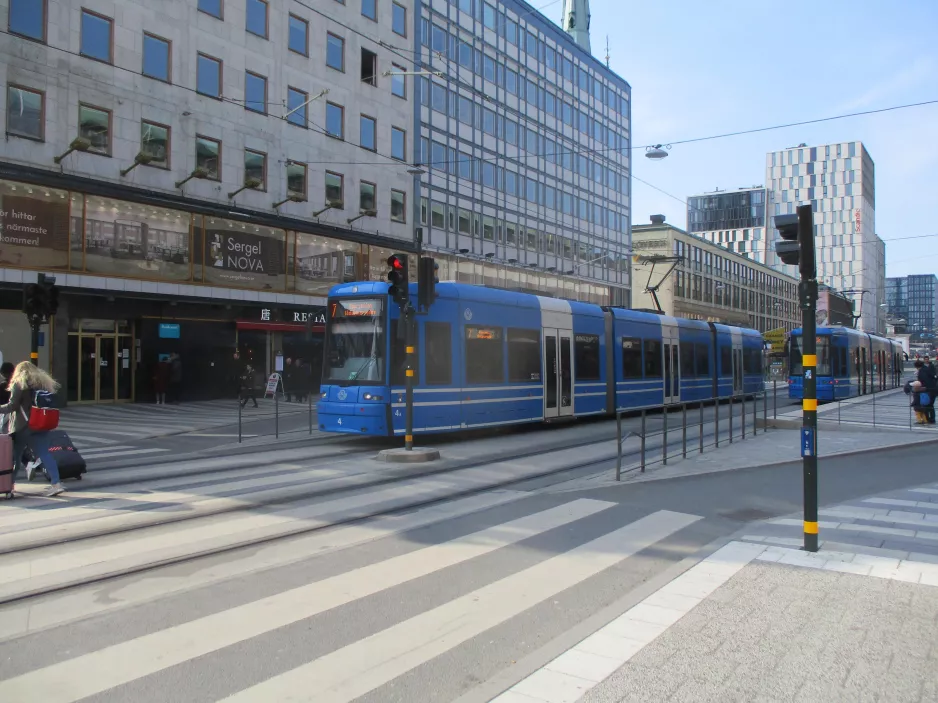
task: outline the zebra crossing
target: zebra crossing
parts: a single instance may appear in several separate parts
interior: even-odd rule
[[[28,512],[0,504],[0,530],[9,538],[0,545],[0,691],[7,702],[144,701],[399,701],[436,703],[455,699],[488,680],[511,673],[513,663],[563,633],[586,616],[584,601],[597,613],[621,595],[628,565],[652,550],[678,561],[689,549],[683,536],[702,518],[694,514],[623,506],[606,500],[494,490],[428,504],[426,497],[445,488],[446,478],[426,477],[422,496],[404,482],[274,507],[253,503],[257,488],[275,491],[281,482],[274,476],[250,479],[248,473],[202,484],[180,476],[140,490],[128,485],[121,492],[81,491],[83,503],[47,501]],[[340,460],[292,470],[290,481],[319,481],[351,468]],[[189,517],[213,500],[244,508]],[[345,522],[350,510],[379,510],[370,520]],[[63,534],[86,535],[83,541],[61,544],[55,540]],[[389,514],[380,510],[411,504],[417,507]],[[203,558],[173,562],[178,555]],[[162,509],[162,517],[139,518]],[[248,549],[231,551],[241,539]]]

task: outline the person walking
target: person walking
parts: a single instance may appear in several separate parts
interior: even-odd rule
[[[9,421],[14,444],[14,471],[23,465],[21,459],[24,448],[28,446],[36,458],[40,461],[51,484],[44,490],[43,495],[49,497],[59,495],[66,490],[61,483],[57,464],[49,449],[48,432],[32,432],[29,428],[29,420],[35,401],[35,395],[37,391],[57,392],[59,385],[49,374],[29,362],[24,361],[16,366],[9,384],[10,398],[8,402],[0,406],[0,413],[10,416]],[[34,468],[32,464],[27,469],[27,480],[31,481]]]
[[[154,367],[153,384],[156,404],[166,404],[166,393],[170,372],[169,365],[166,360],[158,359]]]
[[[10,362],[4,362],[0,367],[0,405],[8,403],[10,399],[10,393],[9,388],[10,382],[16,367]],[[6,415],[0,415],[0,433],[6,433],[6,427],[8,423],[8,419]]]
[[[291,403],[294,394],[295,380],[295,369],[291,358],[286,358],[282,375],[283,389],[286,403]]]
[[[240,386],[241,408],[245,407],[249,399],[252,400],[255,408],[259,407],[256,399],[255,380],[255,373],[253,367],[249,364],[247,364],[240,378]]]

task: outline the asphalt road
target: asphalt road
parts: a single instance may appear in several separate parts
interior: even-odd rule
[[[263,549],[254,547],[86,586],[28,604],[34,632],[0,642],[0,685],[4,701],[217,701],[233,695],[236,701],[310,700],[427,703],[488,700],[490,680],[510,681],[520,662],[545,661],[575,642],[583,623],[619,607],[701,547],[741,529],[747,522],[801,510],[801,464],[796,463],[634,484],[577,493],[503,492],[504,503],[476,512],[453,511],[426,526],[395,533],[393,523],[415,518],[419,510],[392,519],[370,539],[348,543],[348,525],[318,536],[319,546],[299,541],[291,558],[274,564]],[[932,445],[821,460],[820,491],[822,505],[935,480]],[[0,607],[0,619],[22,616],[15,604]],[[76,604],[84,598],[101,610],[89,616]],[[224,575],[208,585],[188,587],[211,573]],[[0,525],[20,518],[0,511]],[[39,571],[43,561],[30,562]]]

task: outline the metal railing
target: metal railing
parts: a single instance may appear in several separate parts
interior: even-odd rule
[[[647,467],[659,464],[665,467],[670,459],[687,458],[689,442],[693,453],[695,443],[697,455],[702,454],[708,447],[719,448],[721,441],[745,440],[748,432],[751,437],[757,436],[759,407],[761,403],[763,433],[765,433],[768,409],[767,392],[732,396],[720,399],[717,404],[711,401],[678,403],[665,406],[660,413],[651,414],[647,408],[640,411],[622,410],[616,411],[616,438],[617,444],[616,481],[620,481],[622,474],[637,471],[645,473]],[[639,438],[638,465],[623,471],[623,444],[632,437]],[[623,415],[639,412],[639,431],[623,430]],[[660,459],[648,460],[648,439],[661,437]],[[680,452],[673,451],[675,446],[669,439],[669,430],[680,431]],[[672,423],[671,417],[680,415],[680,424]],[[651,428],[649,424],[661,424],[658,429]],[[724,421],[727,429],[721,432],[721,425]],[[693,432],[689,438],[688,429]]]

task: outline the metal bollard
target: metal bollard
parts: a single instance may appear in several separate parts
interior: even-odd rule
[[[699,438],[699,453],[703,454],[704,448],[704,404],[701,402],[699,407],[700,411]]]
[[[664,406],[663,417],[664,421],[663,430],[662,453],[662,462],[663,466],[667,465],[667,445],[668,419],[667,406]]]
[[[621,475],[622,447],[622,439],[621,416],[621,412],[617,410],[616,413],[616,426],[617,452],[616,475],[616,481],[620,481]]]
[[[279,397],[276,388],[274,392],[275,404],[275,437],[279,439]]]
[[[685,460],[687,457],[687,405],[682,403],[682,456]]]
[[[645,473],[646,457],[646,411],[644,408],[641,412],[641,444],[640,453],[641,473]]]
[[[763,393],[763,421],[764,423],[763,430],[764,434],[767,430],[767,394]]]
[[[732,444],[733,442],[733,403],[734,399],[732,395],[729,400],[729,443]]]

